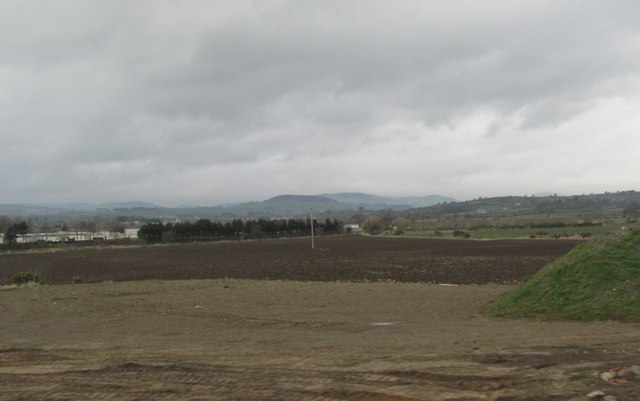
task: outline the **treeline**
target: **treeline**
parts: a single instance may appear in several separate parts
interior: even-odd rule
[[[487,198],[480,198],[469,201],[443,203],[427,207],[411,209],[405,213],[406,217],[413,219],[440,217],[450,215],[477,215],[479,210],[485,209],[483,212],[498,215],[506,215],[516,213],[532,213],[547,214],[575,210],[588,210],[619,209],[623,216],[637,216],[640,211],[640,192],[632,190],[612,193],[565,196],[545,196],[541,197],[531,196],[510,196]]]
[[[18,235],[22,235],[28,233],[28,225],[24,221],[19,223],[15,223],[7,228],[3,238],[5,244],[11,245],[15,245],[17,240]]]
[[[201,219],[195,222],[169,223],[164,224],[159,221],[146,224],[141,227],[138,233],[139,238],[146,242],[210,241],[221,240],[234,240],[287,237],[304,236],[311,235],[311,219],[264,219],[243,221],[239,219],[225,222],[213,222],[207,219]],[[336,234],[342,232],[342,224],[336,219],[331,220],[327,218],[324,223],[313,220],[314,234]]]

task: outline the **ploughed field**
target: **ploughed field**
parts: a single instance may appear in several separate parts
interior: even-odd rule
[[[0,285],[9,284],[14,273],[25,271],[38,275],[43,282],[50,284],[67,284],[76,276],[80,276],[84,282],[121,281],[155,279],[165,280],[184,279],[218,279],[223,278],[316,281],[374,281],[425,282],[467,284],[510,283],[519,281],[534,273],[547,263],[566,253],[580,242],[579,240],[500,240],[484,241],[435,239],[366,237],[354,235],[315,238],[316,247],[312,251],[310,238],[236,242],[198,243],[121,248],[82,249],[60,252],[0,255]]]

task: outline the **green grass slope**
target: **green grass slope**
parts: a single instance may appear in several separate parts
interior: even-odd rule
[[[611,320],[640,321],[640,230],[634,230],[629,233],[591,240],[578,246],[566,255],[549,264],[514,291],[506,294],[491,302],[487,308],[488,314],[498,317],[523,318],[536,318],[546,320]]]

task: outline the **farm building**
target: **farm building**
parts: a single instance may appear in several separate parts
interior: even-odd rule
[[[128,228],[124,230],[124,238],[131,239],[138,239],[138,236],[139,228]]]
[[[17,235],[15,241],[16,239],[16,243],[33,243],[41,241],[47,241],[47,239],[44,239],[53,234],[23,234],[21,235]],[[49,239],[50,242],[57,242],[60,240],[52,241]]]
[[[347,224],[345,225],[344,226],[344,230],[347,232],[352,232],[354,233],[363,231],[359,224]]]
[[[93,233],[87,232],[71,232],[65,234],[65,241],[89,241],[93,239]]]
[[[17,243],[22,244],[42,242],[52,243],[67,242],[79,242],[97,240],[114,240],[126,238],[130,238],[121,233],[115,232],[101,231],[103,232],[68,232],[46,233],[32,233],[20,235],[17,235],[16,240]]]

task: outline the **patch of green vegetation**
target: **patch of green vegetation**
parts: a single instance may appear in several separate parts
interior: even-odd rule
[[[622,227],[630,224],[622,217],[601,219],[596,216],[573,216],[569,213],[562,214],[556,214],[551,217],[547,215],[538,215],[511,217],[490,217],[482,218],[467,216],[456,218],[430,219],[411,222],[410,228],[405,231],[405,236],[420,237],[436,237],[453,238],[456,231],[463,231],[468,233],[472,239],[515,239],[538,238],[588,238],[592,236],[600,236],[612,234],[618,232]]]
[[[547,320],[609,320],[636,321],[640,320],[640,231],[632,230],[623,234],[613,235],[593,239],[578,246],[566,255],[548,265],[521,285],[518,289],[504,295],[490,303],[487,309],[488,314],[498,317],[523,318],[537,318]]]
[[[532,238],[532,236],[536,238],[571,237],[588,237],[594,235],[605,235],[612,234],[624,224],[614,225],[587,227],[578,227],[574,226],[564,227],[553,227],[540,229],[538,228],[521,228],[493,229],[479,230],[471,232],[473,238],[482,239],[507,238]]]

